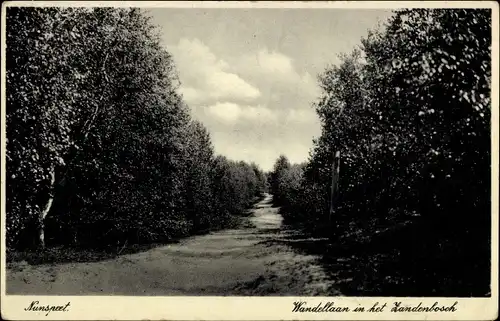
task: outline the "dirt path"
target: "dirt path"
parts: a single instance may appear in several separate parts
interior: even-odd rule
[[[26,264],[19,268],[7,270],[7,294],[122,295],[336,295],[329,290],[331,283],[318,262],[318,257],[298,253],[288,246],[278,241],[292,237],[299,241],[293,231],[282,229],[282,217],[277,213],[278,209],[271,206],[271,196],[267,194],[265,199],[256,205],[250,218],[251,227],[216,232],[206,235],[190,237],[179,243],[153,249],[146,252],[120,256],[115,259],[101,262],[30,266]]]

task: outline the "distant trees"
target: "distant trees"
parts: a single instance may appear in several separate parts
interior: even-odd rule
[[[272,170],[268,177],[270,190],[273,195],[273,201],[276,205],[281,206],[283,212],[290,210],[296,206],[295,202],[302,182],[302,177],[305,164],[291,164],[285,155],[280,155],[276,161]]]
[[[228,217],[233,213],[237,213],[241,212],[259,198],[264,191],[265,186],[258,183],[258,177],[253,170],[251,165],[244,162],[240,162],[229,160],[223,156],[217,156],[213,163],[213,175],[214,205],[215,213],[217,213],[217,217]],[[263,173],[260,169],[258,173]]]
[[[179,84],[171,56],[160,45],[158,30],[151,23],[149,18],[138,9],[86,8],[20,8],[8,7],[7,12],[7,44],[6,57],[7,71],[7,242],[9,247],[23,248],[35,244],[44,247],[45,241],[88,246],[106,245],[118,242],[158,242],[200,231],[225,226],[231,215],[243,210],[263,188],[263,173],[255,164],[237,163],[215,156],[208,133],[200,123],[190,119],[188,110],[177,90]]]
[[[291,165],[287,157],[283,155],[280,155],[274,165],[272,171],[269,176],[269,182],[270,190],[273,195],[274,202],[278,204],[282,202],[284,197],[283,192],[284,192],[282,186],[284,182],[284,177],[286,173],[290,168]]]
[[[354,236],[374,236],[384,227],[390,229],[406,222],[414,223],[416,242],[400,242],[405,235],[394,237],[387,247],[400,249],[399,261],[409,260],[406,268],[427,271],[422,283],[437,277],[435,265],[458,264],[457,257],[474,263],[467,264],[465,275],[477,275],[487,269],[490,247],[491,221],[490,198],[491,36],[491,11],[466,9],[413,9],[396,11],[383,30],[373,30],[356,51],[341,57],[342,62],[337,66],[329,66],[319,78],[322,94],[315,105],[322,124],[322,135],[316,140],[304,173],[294,207],[285,214],[287,218],[316,227],[325,227],[323,232],[338,239]],[[340,192],[331,226],[328,221],[333,153],[341,150]],[[455,279],[465,283],[466,276],[462,275]],[[472,287],[463,285],[464,292]],[[410,246],[403,250],[402,243]]]

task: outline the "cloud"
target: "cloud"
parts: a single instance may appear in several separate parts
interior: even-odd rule
[[[179,90],[179,91],[183,96],[184,100],[187,102],[197,102],[202,100],[202,98],[201,91],[199,91],[192,87],[185,86],[181,86]]]
[[[237,99],[250,100],[260,96],[259,90],[246,82],[238,76],[234,74],[221,71],[215,71],[207,77],[208,92],[210,98],[221,99]]]
[[[226,61],[217,58],[213,52],[207,46],[197,39],[188,39],[182,38],[177,45],[169,46],[169,50],[172,54],[177,67],[182,84],[181,91],[187,103],[197,104],[223,100],[250,101],[260,96],[260,91],[254,86],[246,81],[236,74],[231,72],[229,65]]]
[[[256,121],[260,122],[275,121],[276,117],[272,110],[260,105],[254,106],[249,106],[239,105],[235,103],[227,102],[219,103],[206,107],[206,113],[222,121],[230,123],[235,123],[241,121]]]
[[[295,68],[293,59],[280,52],[268,50],[264,48],[254,52],[247,53],[242,56],[231,59],[230,63],[232,70],[237,71],[239,75],[257,85],[261,93],[260,97],[260,101],[266,103],[270,100],[277,102],[270,107],[277,108],[290,107],[291,102],[295,108],[300,104],[305,107],[320,95],[319,88],[314,77],[306,71],[301,72]]]
[[[280,52],[263,48],[242,54],[230,53],[220,56],[199,40],[182,38],[175,46],[169,46],[168,50],[172,53],[182,83],[180,90],[185,100],[191,108],[193,117],[201,121],[210,132],[216,152],[237,160],[254,161],[269,170],[280,153],[286,154],[292,162],[300,162],[306,160],[313,137],[320,133],[319,120],[310,104],[319,96],[319,89],[314,78],[306,71],[301,71],[297,69],[292,58]]]
[[[289,57],[276,51],[270,52],[266,49],[262,49],[257,52],[257,62],[263,72],[270,73],[279,73],[289,75],[294,73],[294,69],[292,65],[292,59]]]
[[[284,75],[288,76],[294,74],[295,72],[293,65],[293,60],[289,57],[276,51],[270,51],[266,48],[264,48],[254,52],[249,52],[235,59],[233,58],[231,62],[231,66],[236,66],[236,69],[242,71],[246,74],[263,74],[279,76]]]

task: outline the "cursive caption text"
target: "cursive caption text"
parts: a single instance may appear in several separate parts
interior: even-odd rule
[[[318,313],[331,312],[366,312],[377,313],[389,311],[392,312],[443,312],[456,312],[458,301],[455,302],[451,305],[440,305],[439,302],[435,302],[431,305],[426,305],[421,302],[417,305],[405,305],[400,301],[392,302],[389,306],[387,302],[382,303],[378,302],[370,306],[360,306],[352,307],[335,305],[334,302],[327,302],[325,303],[321,302],[313,306],[308,305],[305,301],[293,302],[292,312],[304,313],[305,312],[314,312]]]
[[[41,305],[39,301],[32,301],[30,305],[26,308],[23,310],[27,311],[40,312],[40,311],[44,312],[48,312],[44,315],[48,316],[50,312],[65,312],[69,311],[68,308],[70,306],[70,302],[68,302],[64,305]]]

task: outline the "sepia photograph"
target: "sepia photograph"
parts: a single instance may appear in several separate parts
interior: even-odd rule
[[[307,302],[308,297],[380,298],[370,311],[455,313],[464,298],[497,299],[497,257],[491,258],[497,246],[498,204],[498,119],[498,98],[493,99],[492,44],[499,23],[493,24],[493,3],[485,7],[355,7],[307,7],[280,5],[233,5],[181,2],[172,7],[166,2],[145,6],[113,2],[30,3],[10,1],[2,7],[2,297],[28,297],[18,311],[36,318],[66,318],[65,312],[75,307],[72,297],[168,297],[193,297],[290,298],[287,310],[307,319],[307,312],[350,312],[337,299]],[[396,297],[426,298],[416,307],[382,299]],[[43,298],[58,297],[57,304]],[[458,298],[445,302],[438,298]]]

